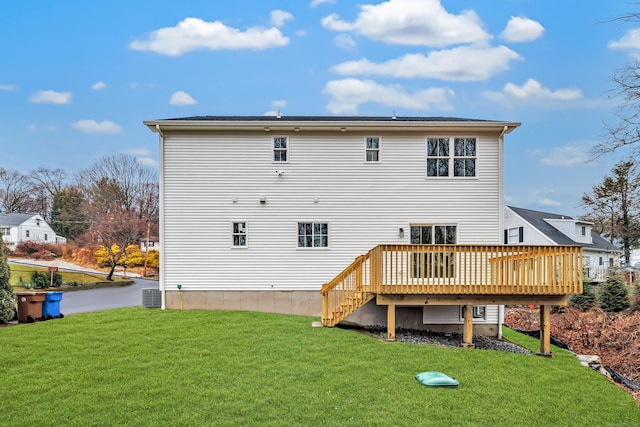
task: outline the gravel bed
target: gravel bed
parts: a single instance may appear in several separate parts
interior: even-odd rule
[[[429,331],[413,330],[400,328],[396,330],[396,341],[417,344],[439,345],[453,347],[460,347],[462,340],[462,335],[454,333],[438,333]],[[473,339],[473,343],[476,349],[502,351],[508,351],[514,353],[532,355],[532,352],[520,346],[505,340],[479,335],[474,335]],[[364,329],[366,331],[378,337],[385,338],[387,331],[386,327],[378,326],[371,326]]]

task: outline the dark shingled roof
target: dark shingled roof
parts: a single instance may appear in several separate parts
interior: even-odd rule
[[[370,116],[279,116],[263,115],[265,116],[197,116],[177,118],[171,118],[165,120],[188,121],[271,121],[275,122],[280,121],[305,121],[312,122],[316,121],[343,122],[353,121],[370,122],[374,121],[405,122],[421,122],[425,121],[440,122],[502,122],[500,121],[446,117],[412,117]]]
[[[576,242],[544,220],[547,219],[565,219],[574,220],[571,216],[555,214],[510,206],[507,206],[514,212],[530,224],[536,228],[558,245],[581,245],[585,248],[608,251],[619,251],[621,250],[592,230],[591,232],[592,244],[587,244]]]

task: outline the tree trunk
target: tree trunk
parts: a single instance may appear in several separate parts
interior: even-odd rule
[[[109,281],[113,281],[113,276],[116,265],[116,263],[113,263],[107,276],[106,275],[106,280]]]

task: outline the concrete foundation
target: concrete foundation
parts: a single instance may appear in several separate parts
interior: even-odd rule
[[[236,310],[298,315],[320,317],[322,304],[321,295],[316,291],[186,291],[167,291],[165,295],[165,305],[167,309],[180,309],[189,310],[193,309],[210,310]],[[464,325],[460,323],[423,325],[423,308],[419,306],[413,307],[396,307],[396,327],[400,328],[462,334]],[[344,322],[365,326],[387,326],[387,306],[377,306],[372,300],[347,318]],[[494,337],[498,336],[498,325],[476,323],[473,327],[473,333]]]
[[[165,308],[172,309],[234,310],[250,311],[300,315],[320,317],[322,304],[319,292],[315,291],[166,291],[165,296]]]

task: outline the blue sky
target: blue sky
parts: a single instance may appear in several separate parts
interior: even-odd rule
[[[200,115],[263,115],[279,111],[285,115],[371,115],[446,116],[523,122],[521,127],[505,138],[505,200],[512,205],[570,215],[581,215],[580,196],[602,180],[623,152],[587,163],[590,147],[603,137],[604,122],[612,121],[618,99],[612,97],[612,73],[640,55],[640,24],[611,21],[616,16],[640,10],[638,5],[626,1],[532,0],[401,0],[352,2],[343,0],[219,1],[134,0],[129,2],[5,0],[0,18],[0,151],[0,166],[26,173],[40,166],[66,169],[71,175],[105,155],[131,153],[147,165],[158,166],[157,137],[141,124],[143,120]]]

